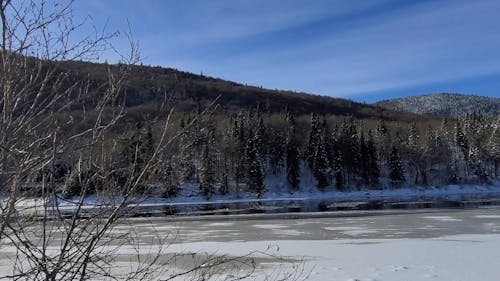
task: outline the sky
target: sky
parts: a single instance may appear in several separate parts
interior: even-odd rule
[[[108,31],[127,30],[130,24],[135,39],[139,42],[144,65],[158,65],[273,89],[283,89],[351,99],[364,102],[425,93],[453,92],[500,97],[500,1],[496,0],[430,0],[315,0],[181,0],[78,0],[75,4],[75,18],[90,17],[95,26],[101,27],[105,25]],[[123,37],[114,39],[116,47],[125,49],[127,45]],[[109,53],[106,59],[112,62],[116,57]]]

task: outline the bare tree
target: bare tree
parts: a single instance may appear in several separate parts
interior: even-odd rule
[[[97,61],[104,50],[114,50],[109,42],[117,33],[98,32],[82,38],[80,29],[86,22],[74,23],[72,12],[73,1],[64,2],[43,0],[39,1],[29,0],[22,1],[0,0],[0,18],[2,26],[0,80],[1,87],[0,102],[1,109],[0,124],[0,249],[14,249],[12,271],[2,279],[29,280],[50,280],[127,279],[131,280],[160,279],[179,255],[166,259],[163,250],[168,244],[168,238],[163,233],[157,236],[156,248],[145,251],[141,246],[140,237],[131,232],[125,233],[116,232],[114,228],[131,209],[131,204],[146,192],[161,162],[164,151],[182,134],[171,130],[170,112],[165,120],[156,122],[157,132],[154,146],[144,155],[141,140],[131,144],[132,152],[127,165],[120,166],[121,149],[114,128],[126,113],[123,102],[130,70],[140,59],[137,43],[128,35],[130,46],[129,55],[121,55],[122,61],[115,65],[108,65],[105,77],[99,80],[89,77],[75,76],[65,64],[81,60]],[[170,280],[186,276],[199,280],[209,279],[221,273],[235,272],[228,280],[238,280],[252,275],[255,267],[250,255],[235,257],[202,255],[201,260],[185,271],[176,270],[162,279]],[[135,254],[135,262],[129,264],[128,270],[115,270],[117,252],[127,246]],[[100,201],[87,204],[88,195],[98,189],[107,195]],[[299,276],[286,273],[275,276]]]

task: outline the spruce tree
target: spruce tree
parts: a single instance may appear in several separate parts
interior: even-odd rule
[[[328,180],[328,156],[325,148],[325,144],[323,140],[321,140],[317,145],[316,153],[315,153],[313,169],[313,174],[316,180],[317,186],[318,188],[323,189],[329,185]]]
[[[214,192],[215,178],[213,167],[213,161],[209,149],[209,147],[206,143],[205,145],[202,157],[202,169],[199,186],[201,192],[208,200]]]
[[[415,121],[413,121],[410,126],[410,128],[408,136],[408,145],[410,149],[414,149],[418,146],[420,137],[418,131]]]
[[[247,140],[246,153],[245,152],[246,157],[247,167],[247,181],[248,187],[251,191],[255,192],[258,198],[262,197],[264,190],[264,178],[262,173],[262,169],[261,160],[258,152],[258,148],[256,146],[257,141],[260,137],[257,134]]]
[[[248,163],[246,155],[247,145],[247,139],[249,136],[248,130],[245,125],[245,117],[243,113],[244,112],[240,112],[237,119],[234,120],[234,130],[233,134],[235,147],[234,163],[233,164],[234,171],[234,175],[236,186],[237,191],[239,191],[239,184],[245,182],[247,178]]]
[[[369,161],[368,168],[368,173],[369,181],[370,185],[371,185],[375,186],[379,184],[379,180],[380,174],[378,155],[377,150],[372,132],[371,133],[371,129],[368,134],[367,148]]]
[[[286,158],[287,180],[288,183],[291,188],[296,189],[299,187],[300,179],[300,167],[299,150],[297,141],[296,136],[296,130],[294,117],[291,115],[287,117],[289,125],[288,134],[286,144]]]
[[[219,190],[220,194],[224,195],[228,193],[229,191],[229,183],[228,168],[226,163],[224,161],[223,168],[222,176],[221,178],[221,182]]]
[[[194,181],[196,173],[194,162],[194,138],[191,133],[192,128],[185,125],[184,118],[181,121],[181,134],[179,144],[179,164],[180,180],[183,182],[190,182]],[[188,115],[188,119],[186,123],[191,123],[189,116]]]
[[[308,142],[307,145],[307,152],[306,150],[307,155],[306,156],[309,169],[313,169],[315,159],[314,159],[317,149],[318,143],[320,140],[321,136],[321,132],[319,120],[318,116],[314,113],[311,116],[311,122]]]
[[[467,159],[469,152],[469,144],[466,137],[461,125],[460,124],[459,120],[457,118],[455,126],[455,141],[457,145],[461,150],[465,158]]]
[[[363,185],[368,185],[370,182],[369,170],[370,168],[370,157],[366,141],[363,133],[361,133],[360,142],[359,152],[360,154],[360,175],[363,181]]]
[[[390,172],[389,176],[391,181],[392,186],[400,186],[405,180],[404,171],[402,166],[400,154],[395,146],[393,146],[392,149],[389,159],[389,164]]]
[[[279,130],[270,129],[271,131],[269,135],[269,165],[272,170],[271,171],[274,175],[278,176],[282,171],[284,167],[285,163],[285,159],[287,146],[287,138],[283,136],[283,134]]]
[[[164,187],[162,193],[162,197],[167,198],[171,198],[177,196],[180,190],[178,180],[174,170],[171,164],[169,163],[167,164],[166,164],[161,174],[162,174],[163,181]]]
[[[344,185],[343,168],[343,160],[340,142],[339,139],[339,129],[337,125],[336,125],[331,135],[330,140],[331,144],[330,145],[330,162],[333,166],[332,170],[333,174],[333,178],[335,182],[335,186],[337,190],[342,190]]]
[[[348,120],[344,120],[342,124],[339,140],[339,145],[343,161],[342,166],[347,173],[345,180],[348,184],[352,178],[353,179],[358,172],[359,164],[359,145],[357,127],[353,119],[351,118]]]

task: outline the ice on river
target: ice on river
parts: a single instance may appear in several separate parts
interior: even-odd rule
[[[182,253],[208,253],[231,256],[241,256],[253,251],[257,264],[262,270],[256,271],[253,276],[255,280],[264,280],[267,274],[271,274],[277,270],[282,272],[292,271],[297,264],[301,264],[300,270],[307,274],[307,280],[324,281],[339,280],[348,281],[396,281],[429,280],[500,281],[500,206],[465,210],[459,209],[414,211],[389,213],[385,212],[374,216],[357,216],[324,218],[278,219],[255,218],[250,220],[239,220],[223,219],[219,221],[207,220],[201,217],[199,221],[182,221],[170,222],[160,218],[150,221],[130,219],[127,223],[116,227],[118,232],[133,230],[142,238],[141,244],[150,246],[152,235],[175,233],[165,254],[170,255]],[[0,252],[0,275],[10,273],[9,260],[6,252]],[[132,254],[125,247],[119,252],[125,257]]]

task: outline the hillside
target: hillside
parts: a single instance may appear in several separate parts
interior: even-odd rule
[[[500,115],[500,98],[486,97],[482,96],[447,93],[442,93],[438,94],[430,94],[407,97],[381,101],[373,104],[387,109],[403,111],[419,114],[430,114],[448,117],[456,117],[463,116],[474,111],[479,114],[492,116]]]
[[[285,109],[298,115],[314,112],[321,115],[335,115],[352,116],[356,118],[378,118],[382,116],[389,120],[402,120],[407,121],[415,118],[414,114],[406,114],[372,105],[360,103],[345,99],[281,90],[273,90],[185,72],[170,68],[143,66],[132,66],[126,90],[125,103],[128,108],[140,107],[141,109],[152,108],[166,100],[167,105],[175,107],[176,111],[193,111],[198,105],[206,106],[216,99],[223,112],[232,112],[259,106],[263,111],[272,113],[281,112]],[[106,78],[108,65],[85,62],[72,61],[59,63],[58,64],[62,71],[68,72],[73,79],[82,79],[88,77],[98,83]],[[110,65],[111,69],[116,69],[117,65]]]

